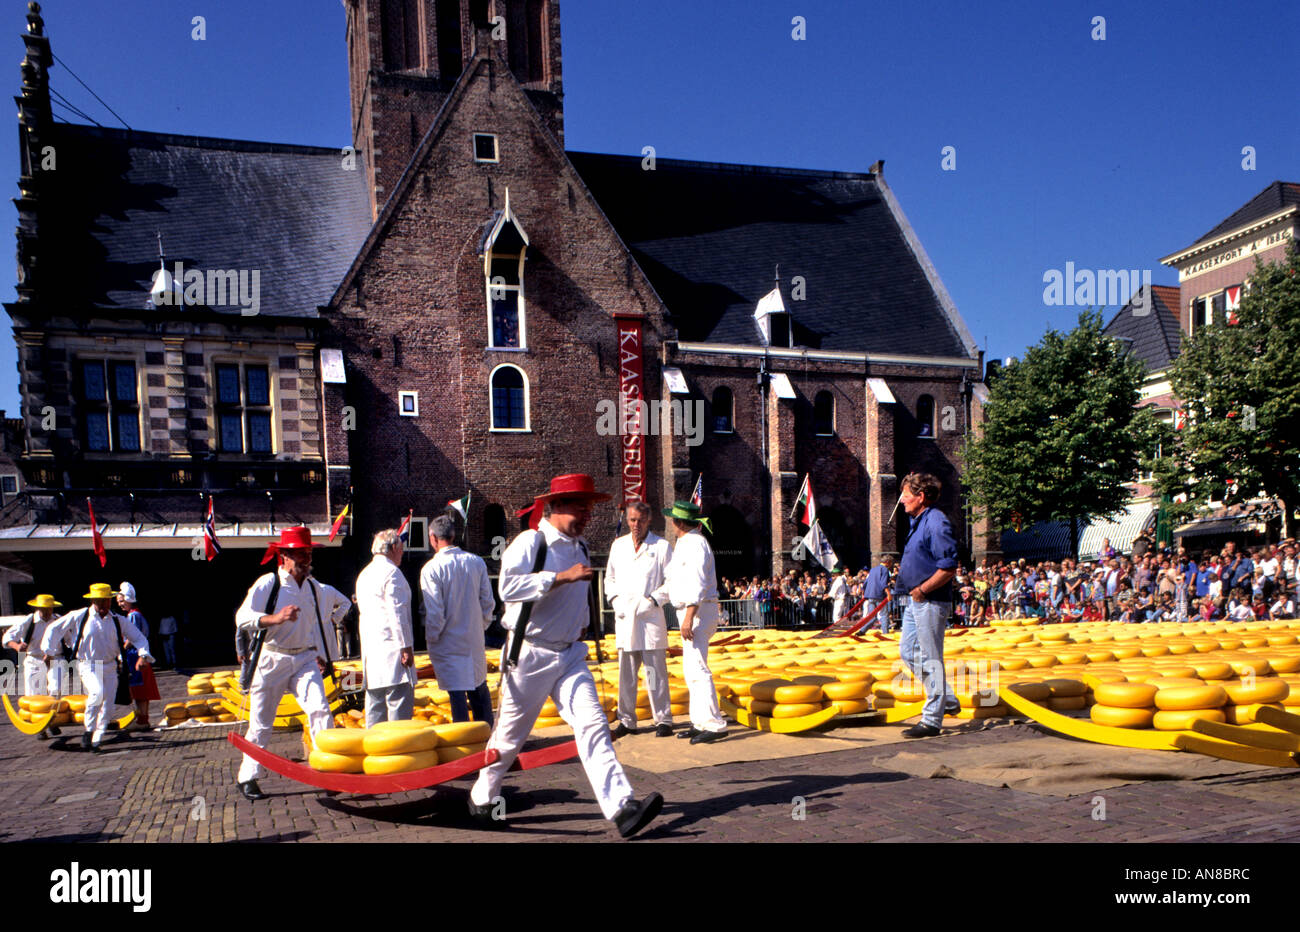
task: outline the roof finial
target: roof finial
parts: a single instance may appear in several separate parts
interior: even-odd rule
[[[39,3],[34,0],[28,4],[27,27],[29,33],[38,36],[43,35],[43,20],[40,14],[41,8]]]

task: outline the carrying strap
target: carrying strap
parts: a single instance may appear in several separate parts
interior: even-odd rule
[[[318,622],[318,630],[320,635],[322,647],[324,651],[327,665],[332,664],[332,661],[329,655],[328,645],[323,626],[323,621],[320,610],[316,586],[311,577],[307,577],[308,584],[313,596],[313,602]]]
[[[86,628],[91,616],[92,609],[88,606],[84,611],[84,616],[78,628],[78,635],[73,646],[72,661],[78,660],[79,649],[84,637]],[[119,660],[122,654],[123,640],[118,616],[110,610],[109,614],[113,619],[117,637],[116,641],[118,657]]]
[[[246,692],[251,684],[252,674],[256,669],[267,631],[266,626],[259,626],[255,632],[249,646],[249,651],[244,667],[241,671],[241,688]],[[273,583],[269,593],[266,607],[261,614],[266,615],[274,614],[281,584],[278,568],[273,571]]]
[[[535,601],[528,601],[523,603],[514,629],[514,633],[511,641],[507,665],[511,667],[516,665],[520,654],[527,624],[533,608]],[[538,531],[537,535],[540,540],[539,549],[533,564],[532,573],[536,574],[542,571],[546,559],[548,547],[544,534]]]
[[[32,613],[29,617],[26,632],[22,639],[22,643],[28,644],[29,651],[31,646],[31,637],[34,632],[36,613]]]

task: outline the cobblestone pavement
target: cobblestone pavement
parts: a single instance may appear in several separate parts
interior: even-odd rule
[[[876,763],[899,752],[897,744],[759,762],[736,763],[657,774],[628,769],[638,794],[657,789],[667,799],[664,812],[641,837],[655,841],[796,842],[913,842],[946,841],[1145,842],[1300,841],[1300,770],[1272,770],[1191,780],[1136,783],[1104,790],[1106,819],[1093,820],[1093,794],[1056,797],[947,779],[920,779]],[[64,727],[67,741],[40,742],[6,726],[0,735],[4,780],[0,787],[0,841],[157,842],[296,841],[606,841],[617,836],[601,817],[581,767],[574,761],[509,775],[503,792],[510,829],[487,834],[471,825],[465,811],[468,779],[432,789],[383,797],[329,796],[273,774],[260,781],[269,798],[254,804],[241,799],[233,781],[239,757],[225,739],[225,726],[130,734],[93,755],[79,751],[80,726]],[[1021,724],[908,743],[906,750],[930,754],[940,749],[1029,739],[1060,741]],[[276,733],[270,750],[295,759],[301,757],[300,734]],[[184,695],[184,678],[163,672],[158,681],[164,696]]]

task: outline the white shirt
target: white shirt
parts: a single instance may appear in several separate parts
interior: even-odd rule
[[[294,653],[313,648],[325,659],[331,659],[327,642],[322,644],[321,627],[332,623],[333,617],[345,614],[351,603],[343,593],[331,586],[306,577],[301,587],[285,568],[278,569],[281,583],[274,612],[295,604],[300,609],[296,621],[266,627],[264,648]],[[258,579],[250,589],[236,614],[236,624],[255,633],[261,617],[273,613],[266,610],[275,574],[269,573]],[[313,594],[308,588],[313,586],[322,617],[318,619]]]
[[[33,612],[17,624],[8,629],[0,638],[0,645],[6,644],[11,641],[21,643],[25,642],[29,646],[25,656],[33,660],[43,660],[46,656],[41,646],[44,635],[49,626],[57,621],[59,617],[56,613],[49,621],[44,620],[38,612]],[[29,624],[32,625],[30,636],[26,636]]]
[[[502,625],[512,632],[524,602],[535,602],[525,636],[552,643],[573,643],[581,638],[589,623],[588,595],[590,582],[571,582],[553,590],[555,574],[576,565],[591,566],[585,540],[563,534],[543,518],[537,532],[526,530],[514,539],[503,554],[499,585],[500,596],[506,605]],[[548,548],[542,572],[533,573],[532,568],[543,536]]]
[[[1279,561],[1275,558],[1260,561],[1257,566],[1262,570],[1264,579],[1271,579],[1276,577],[1279,567]]]
[[[412,650],[414,642],[411,615],[411,593],[409,584],[400,570],[389,558],[381,554],[375,554],[370,564],[358,575],[355,586],[360,618],[359,624],[364,682],[366,689],[379,689],[403,683],[414,685],[416,676],[414,666],[404,666],[401,662],[400,653],[403,648]]]
[[[671,561],[667,571],[667,582],[670,598],[677,610],[679,618],[683,616],[686,606],[697,605],[697,619],[708,622],[718,615],[716,577],[714,556],[710,546],[698,526],[689,532],[678,537],[675,543]]]
[[[830,589],[829,597],[838,603],[844,601],[848,595],[848,584],[843,576],[841,575],[835,577]]]
[[[616,648],[624,651],[658,650],[668,647],[666,623],[661,605],[667,600],[666,571],[671,559],[671,547],[666,540],[649,531],[638,548],[631,533],[618,538],[611,544],[604,584],[605,595],[615,612],[616,628]],[[653,599],[658,605],[652,604],[645,599]]]
[[[42,640],[41,649],[49,656],[65,656],[75,644],[81,631],[81,643],[74,660],[90,662],[115,661],[121,654],[122,646],[117,636],[119,626],[123,638],[137,648],[141,658],[153,662],[146,637],[130,620],[111,611],[102,615],[92,606],[84,610],[71,612],[49,625]]]
[[[481,557],[466,552],[453,545],[438,551],[424,566],[419,577],[424,600],[426,641],[439,686],[445,690],[463,691],[475,689],[487,679],[484,631],[491,625],[495,604],[486,566]]]

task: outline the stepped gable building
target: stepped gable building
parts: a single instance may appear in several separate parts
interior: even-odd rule
[[[846,564],[900,549],[907,520],[896,507],[898,478],[917,467],[940,474],[960,542],[979,554],[988,543],[965,520],[956,455],[980,413],[982,358],[877,165],[858,174],[566,152],[558,1],[344,0],[354,137],[349,148],[320,148],[85,127],[54,121],[49,108],[50,48],[36,4],[30,6],[20,97],[19,291],[11,305],[23,397],[15,493],[0,505],[0,567],[13,569],[12,597],[67,578],[69,588],[106,574],[135,581],[153,617],[190,610],[190,639],[224,646],[231,616],[274,529],[302,522],[323,538],[333,515],[351,504],[351,525],[318,559],[320,577],[346,588],[368,558],[370,533],[416,514],[407,576],[417,576],[427,519],[470,493],[466,546],[493,559],[520,524],[515,516],[557,471],[588,471],[617,499],[593,517],[588,533],[598,557],[614,537],[618,504],[641,497],[656,507],[688,495],[701,475],[721,572],[733,577],[794,567],[792,506],[803,474],[811,475],[823,528]],[[224,553],[207,563],[194,550],[210,494]],[[86,497],[92,497],[110,560],[103,571],[91,551]],[[218,595],[194,605],[197,587]]]

